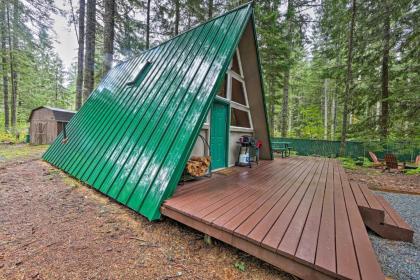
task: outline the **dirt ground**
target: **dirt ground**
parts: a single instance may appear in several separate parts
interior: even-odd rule
[[[349,176],[350,180],[353,180],[366,183],[370,189],[377,190],[392,192],[414,194],[420,194],[420,175],[408,175],[395,171],[389,172],[387,171],[383,172],[379,169],[369,168],[356,168],[358,169],[351,170],[347,169],[346,172]]]
[[[248,279],[295,279],[291,276],[275,269],[270,265],[221,242],[214,241],[215,245],[207,245],[203,240],[203,234],[169,219],[165,219],[159,222],[150,222],[140,215],[113,201],[96,191],[75,181],[62,172],[39,159],[46,147],[0,145],[0,279]],[[359,180],[367,183],[373,189],[413,193],[420,193],[420,176],[391,173],[383,173],[374,169],[361,168],[354,170],[346,170],[352,180]]]
[[[168,219],[158,222],[150,222],[141,216],[109,199],[92,189],[78,184],[63,173],[40,160],[31,160],[24,162],[8,162],[7,166],[0,167],[0,279],[293,279],[290,275],[280,272],[271,266],[221,242],[211,245],[204,243],[202,234]]]

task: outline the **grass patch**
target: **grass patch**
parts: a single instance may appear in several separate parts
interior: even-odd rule
[[[345,169],[348,169],[353,170],[357,168],[355,161],[351,158],[347,158],[341,157],[339,159],[342,165]]]
[[[6,161],[18,159],[22,159],[34,157],[38,156],[40,157],[45,151],[48,147],[48,145],[43,145],[35,146],[27,144],[15,144],[17,145],[9,144],[0,144],[0,161]]]
[[[405,174],[410,175],[420,175],[420,167],[419,167],[415,169],[408,169],[405,173]]]
[[[79,187],[78,181],[67,176],[63,176],[63,182],[67,185],[71,187],[73,189],[75,189]]]
[[[373,165],[373,163],[369,161],[369,159],[365,157],[349,158],[345,157],[341,157],[337,159],[339,159],[341,163],[344,168],[353,170],[358,168],[359,167],[372,167]]]

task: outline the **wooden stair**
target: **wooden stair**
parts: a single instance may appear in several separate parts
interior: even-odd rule
[[[350,184],[357,204],[365,225],[380,236],[387,239],[401,241],[412,242],[414,232],[410,225],[405,222],[401,217],[381,195],[375,194],[370,190],[368,188],[366,184],[358,183],[353,181]]]

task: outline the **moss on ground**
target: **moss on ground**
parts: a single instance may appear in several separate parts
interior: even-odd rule
[[[0,144],[0,162],[4,161],[8,161],[20,159],[26,159],[40,157],[45,151],[48,147],[48,145],[40,145],[36,146],[27,144]]]

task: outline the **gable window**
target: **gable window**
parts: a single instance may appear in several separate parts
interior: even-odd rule
[[[240,69],[238,55],[236,50],[234,57],[233,55],[232,64],[231,70],[238,74],[239,75],[241,75],[242,74]]]
[[[234,77],[232,77],[232,93],[231,100],[242,105],[247,106],[246,98],[244,89],[244,85],[243,82],[238,80]]]
[[[251,128],[251,124],[249,116],[249,112],[242,110],[237,108],[231,107],[231,123],[230,121],[231,126],[246,128]]]
[[[227,75],[225,75],[225,77],[222,83],[222,85],[217,95],[223,98],[227,98]]]
[[[226,73],[220,89],[219,90],[216,97],[221,101],[230,104],[230,128],[236,130],[244,130],[249,131],[253,129],[252,120],[250,111],[245,83],[242,70],[241,57],[238,49],[237,48],[231,62],[229,70]],[[209,125],[208,117],[204,125]]]

